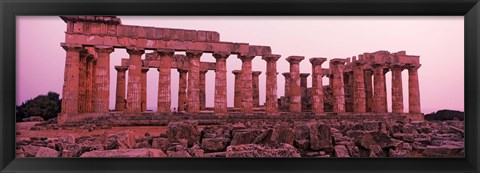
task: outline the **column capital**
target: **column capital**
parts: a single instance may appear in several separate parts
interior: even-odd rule
[[[393,71],[403,71],[405,68],[406,70],[406,68],[405,64],[397,63],[392,64],[390,65],[390,69]]]
[[[300,77],[302,78],[306,78],[311,74],[309,73],[300,73]]]
[[[191,58],[200,57],[202,56],[203,52],[198,50],[186,50],[186,54],[187,58]]]
[[[377,63],[375,62],[371,64],[372,68],[382,68],[386,66],[386,64],[382,63]]]
[[[207,70],[209,69],[205,70],[200,69],[199,73],[204,75],[205,74],[209,71]]]
[[[225,59],[225,60],[230,56],[230,52],[215,52],[212,54],[215,59],[220,60]]]
[[[240,70],[233,70],[232,73],[236,76],[241,74],[243,72]]]
[[[164,56],[173,56],[175,52],[175,50],[173,49],[156,49],[156,51],[158,54],[159,55],[163,57]]]
[[[256,57],[253,55],[239,55],[238,58],[241,59],[242,62],[246,62],[251,61]]]
[[[286,72],[282,73],[283,76],[286,77],[290,77],[290,72]]]
[[[368,63],[367,62],[367,61],[362,60],[364,59],[358,59],[360,60],[353,61],[352,64],[356,66],[363,66]]]
[[[177,68],[177,71],[180,73],[186,73],[189,71],[186,69]]]
[[[67,51],[81,51],[83,48],[81,44],[64,43],[63,43],[60,44],[63,49]]]
[[[328,58],[318,57],[312,57],[314,58],[310,58],[309,61],[310,61],[312,65],[316,66],[318,65],[322,65],[327,59]]]
[[[145,50],[143,48],[135,47],[127,47],[126,49],[128,54],[131,55],[138,55],[142,56],[140,55],[144,54]]]
[[[281,56],[282,55],[275,54],[271,54],[269,55],[265,55],[261,58],[264,60],[268,62],[276,62]]]
[[[142,73],[145,73],[149,71],[149,67],[142,67],[141,70]]]
[[[297,64],[301,62],[303,60],[304,60],[305,57],[303,56],[290,56],[285,59],[291,64]]]
[[[346,59],[338,58],[333,58],[335,59],[331,59],[330,62],[332,65],[345,65]]]
[[[409,71],[414,71],[418,70],[421,66],[421,64],[407,64],[406,67]]]
[[[115,66],[114,68],[119,72],[124,72],[128,70],[128,66]]]
[[[258,76],[263,72],[260,71],[252,71],[252,76]]]
[[[111,46],[94,46],[95,52],[100,53],[110,53],[114,52],[114,48]]]

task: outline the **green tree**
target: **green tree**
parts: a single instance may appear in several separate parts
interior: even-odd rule
[[[53,118],[56,118],[61,108],[61,101],[59,98],[59,94],[54,92],[49,91],[46,95],[40,95],[32,99],[30,99],[24,102],[20,105],[16,107],[16,120],[17,122],[22,121],[23,118],[27,118],[33,116],[39,116],[46,120]]]

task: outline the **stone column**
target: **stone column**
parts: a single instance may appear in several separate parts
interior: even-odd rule
[[[285,80],[284,92],[284,96],[289,98],[290,94],[290,80],[291,80],[290,76],[290,72],[285,72],[281,74],[284,76]]]
[[[290,56],[286,59],[290,64],[290,104],[289,108],[290,112],[301,112],[302,105],[301,101],[301,97],[300,76],[300,71],[299,64],[304,58],[304,56]]]
[[[307,79],[310,74],[308,73],[300,73],[300,82],[301,80],[300,84],[301,88],[306,90],[307,88]]]
[[[333,103],[333,112],[340,113],[346,112],[345,108],[344,81],[343,77],[344,65],[346,61],[345,59],[333,59],[329,61],[331,66],[330,68],[332,71],[332,84],[333,98],[334,96]]]
[[[114,48],[110,46],[95,46],[95,50],[97,54],[96,68],[95,79],[95,95],[94,112],[100,112],[104,113],[109,112],[109,107],[110,73],[110,55],[114,50]]]
[[[403,113],[404,106],[403,105],[403,93],[402,80],[402,76],[401,74],[404,68],[402,64],[395,64],[391,66],[392,74],[392,100],[392,112],[395,113]]]
[[[345,107],[345,111],[348,112],[353,112],[354,102],[354,91],[353,86],[354,80],[353,71],[347,71],[349,72],[344,72],[344,81]],[[348,64],[350,64],[349,62]]]
[[[366,112],[372,112],[373,110],[374,105],[373,94],[373,83],[372,79],[373,73],[371,69],[368,69],[364,70],[364,80],[365,84],[366,100]]]
[[[116,94],[116,98],[115,111],[125,111],[126,102],[125,101],[126,83],[126,78],[125,73],[128,69],[128,67],[124,66],[115,66],[115,68],[117,71],[117,77]]]
[[[353,64],[353,81],[354,79],[353,86],[353,93],[354,91],[353,98],[353,112],[364,113],[366,112],[366,102],[367,100],[366,95],[365,84],[364,77],[365,79],[364,68],[365,62],[361,60],[359,60],[352,62]]]
[[[78,105],[78,112],[82,112],[80,113],[86,112],[86,95],[87,73],[87,64],[88,52],[86,51],[81,51],[80,55],[79,72],[79,86]]]
[[[253,113],[253,100],[252,79],[252,61],[255,56],[246,55],[238,56],[238,58],[242,60],[242,94],[242,104],[241,108],[243,113],[249,114]]]
[[[384,64],[371,64],[374,69],[374,94],[373,98],[375,103],[372,111],[375,112],[385,112],[387,105],[385,101],[386,101],[386,92],[384,81],[385,83],[384,68]]]
[[[312,112],[316,114],[325,112],[324,111],[323,90],[323,83],[322,78],[323,74],[322,65],[327,59],[325,58],[310,58],[310,61],[312,65],[312,93],[311,91],[312,97]]]
[[[199,77],[200,83],[199,90],[200,106],[200,110],[204,110],[206,107],[206,73],[209,71],[207,70],[200,70]]]
[[[308,73],[300,73],[300,79],[301,95],[302,110],[308,110],[308,106],[307,89],[308,89],[307,84],[307,79],[310,74]]]
[[[199,112],[200,108],[200,97],[199,93],[200,77],[200,58],[203,52],[199,51],[192,51],[188,50],[186,54],[189,62],[188,82],[187,99],[187,111],[193,113]]]
[[[234,107],[237,108],[241,108],[242,102],[242,71],[240,70],[235,70],[231,72],[235,75],[234,98]]]
[[[61,45],[66,52],[65,68],[64,73],[64,81],[62,97],[62,102],[61,113],[78,113],[78,97],[79,75],[79,71],[80,51],[83,49],[81,45],[77,44],[72,44],[62,43]]]
[[[215,77],[215,90],[214,111],[216,115],[222,115],[227,114],[227,74],[226,61],[230,54],[231,53],[225,52],[217,52],[213,53],[213,57],[214,56],[216,60]]]
[[[157,53],[159,57],[160,61],[158,69],[159,73],[158,87],[157,100],[157,112],[162,112],[166,113],[170,112],[171,106],[171,62],[175,51],[172,49],[157,49]],[[177,106],[179,106],[178,110],[180,111],[180,104]],[[182,103],[182,108],[183,106],[183,101]],[[180,97],[179,100],[180,102]]]
[[[142,67],[141,74],[141,112],[145,112],[147,109],[147,73],[149,69],[148,67]]]
[[[387,67],[385,67],[383,72],[384,80],[383,85],[384,83],[384,88],[385,92],[384,90],[385,96],[384,104],[385,102],[384,112],[388,112],[388,106],[387,101],[388,103],[387,97],[387,93],[386,78],[386,73],[387,73],[391,70]]]
[[[141,57],[144,52],[144,49],[140,48],[127,48],[127,52],[130,56],[128,75],[127,98],[127,112],[140,112],[141,110],[141,72],[142,62]]]
[[[182,111],[180,112],[186,111],[185,107],[184,107],[187,103],[187,90],[187,74],[188,70],[180,69],[180,68],[176,70],[179,72],[179,84],[178,101],[178,111]]]
[[[420,100],[419,84],[418,77],[418,70],[421,66],[421,64],[413,64],[408,66],[409,82],[408,87],[409,85],[409,113],[421,113]]]
[[[87,73],[86,74],[86,101],[85,99],[86,104],[85,111],[88,112],[92,112],[93,110],[93,95],[94,87],[93,89],[94,73],[94,60],[93,56],[87,58],[87,62],[86,69]]]
[[[277,97],[277,74],[276,63],[277,61],[280,57],[280,55],[276,55],[272,54],[273,55],[266,55],[261,58],[267,62],[266,73],[266,96],[265,109],[267,114],[277,114],[278,112]]]
[[[253,97],[253,106],[255,107],[259,107],[259,76],[261,73],[261,71],[253,71],[252,74],[252,81]]]

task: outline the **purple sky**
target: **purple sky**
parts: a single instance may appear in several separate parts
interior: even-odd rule
[[[221,41],[249,43],[253,45],[260,45],[271,46],[273,53],[282,55],[277,64],[278,73],[289,72],[289,65],[285,58],[292,55],[298,55],[307,57],[300,64],[300,73],[311,73],[311,65],[308,59],[312,57],[343,58],[355,56],[364,52],[373,52],[379,50],[386,50],[392,52],[404,50],[410,55],[419,55],[422,66],[419,70],[419,75],[421,106],[422,112],[427,113],[442,109],[464,110],[464,24],[463,17],[323,17],[181,17],[147,17],[119,16],[123,24],[134,25],[219,31]],[[17,104],[41,94],[46,94],[49,90],[62,94],[65,57],[65,52],[60,46],[60,42],[64,42],[64,33],[67,25],[57,16],[39,17],[17,17]],[[120,59],[129,57],[124,49],[117,49],[111,55],[110,108],[114,109],[115,100],[116,72],[113,66],[120,64]],[[157,70],[152,69],[148,72],[147,93],[147,108],[156,111],[157,97],[158,75]],[[233,106],[233,91],[234,76],[230,71],[241,69],[241,62],[234,54],[227,59],[227,85],[228,107]],[[260,105],[265,103],[265,80],[266,62],[257,56],[253,61],[253,71],[262,71],[260,78]],[[207,76],[206,103],[208,107],[213,106],[214,98],[214,84],[215,76],[213,71],[208,71]],[[172,70],[172,108],[177,107],[178,79],[178,74],[177,70]],[[408,73],[406,69],[402,73],[405,111],[408,111]],[[387,86],[388,107],[391,112],[391,72],[386,74]],[[284,96],[284,78],[280,73],[278,77],[278,96]],[[200,61],[216,62],[210,53],[204,53]],[[311,76],[308,76],[308,87],[311,87]],[[328,80],[325,76],[323,85],[328,84]],[[328,63],[324,63],[322,68],[328,68]],[[176,52],[181,55],[185,52]]]

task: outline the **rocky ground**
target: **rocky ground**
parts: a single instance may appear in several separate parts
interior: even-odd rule
[[[17,123],[17,157],[464,157],[464,121],[453,120],[447,121],[433,121],[403,122],[388,120],[344,120],[340,119],[318,120],[260,120],[256,119],[233,123],[229,122],[212,125],[200,125],[194,120],[187,120],[171,122],[166,126],[138,126],[124,127],[102,126],[90,124],[86,124],[75,127],[69,126],[60,126],[50,122],[23,124]]]

